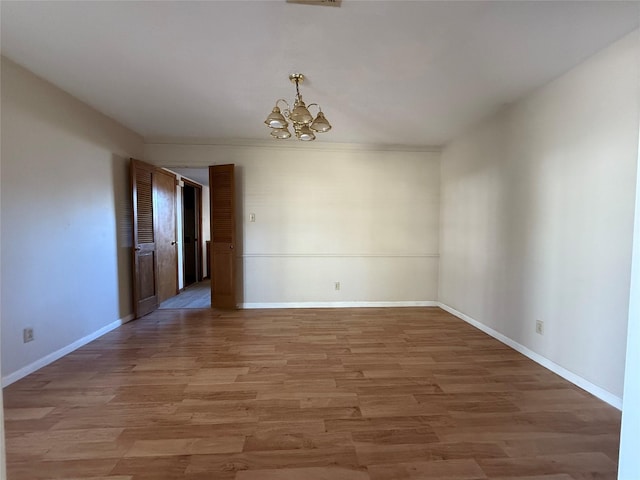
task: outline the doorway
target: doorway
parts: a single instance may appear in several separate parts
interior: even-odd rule
[[[183,267],[184,288],[202,280],[202,246],[200,241],[202,234],[202,214],[201,210],[202,194],[202,189],[200,185],[184,180],[184,185],[182,190],[183,200]]]

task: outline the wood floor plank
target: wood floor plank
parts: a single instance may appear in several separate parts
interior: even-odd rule
[[[88,460],[77,460],[51,461],[41,460],[36,463],[34,461],[24,462],[17,462],[13,460],[7,463],[7,480],[45,480],[77,478],[90,479],[98,477],[108,477],[117,463],[117,459],[90,459]]]
[[[489,476],[510,475],[515,478],[519,476],[532,475],[558,474],[569,472],[573,474],[587,474],[603,478],[615,478],[616,472],[616,463],[601,452],[591,452],[587,453],[577,453],[546,455],[539,455],[535,457],[523,457],[494,459],[482,459],[478,461],[484,472]]]
[[[296,468],[306,468],[310,467],[356,469],[362,468],[358,461],[354,447],[336,446],[332,447],[313,449],[272,450],[246,452],[228,455],[199,455],[191,457],[189,465],[185,471],[187,475],[206,474],[211,475],[207,478],[217,478],[227,472],[240,472],[248,470],[274,470]]]
[[[307,480],[371,480],[366,471],[342,468],[325,468],[311,467],[309,468],[295,468],[276,470],[264,470],[242,471],[236,475],[236,480],[298,480],[302,479]]]
[[[186,468],[190,465],[191,459],[188,455],[183,456],[149,457],[130,457],[120,459],[112,469],[111,475],[130,475],[133,480],[170,480],[179,479],[184,477]]]
[[[138,440],[134,441],[133,446],[126,451],[124,457],[145,457],[168,456],[209,454],[228,453],[234,453],[242,451],[245,440],[245,436],[239,435],[219,435],[215,437],[199,438],[191,438],[151,440]]]
[[[372,465],[369,469],[371,480],[411,480],[418,479],[441,480],[476,480],[488,478],[477,463],[473,460],[469,459],[462,459],[460,460],[446,460],[400,463],[384,465]]]
[[[327,309],[222,311],[208,310],[160,310],[121,327],[4,389],[8,480],[90,479],[97,480],[299,480],[399,480],[406,479],[487,480],[554,480],[615,479],[619,444],[620,412],[439,308]]]

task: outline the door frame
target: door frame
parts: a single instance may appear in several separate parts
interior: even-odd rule
[[[203,186],[186,178],[182,177],[183,185],[187,185],[195,189],[195,197],[196,232],[198,239],[195,249],[196,257],[196,282],[201,282],[203,278],[202,237],[202,192]],[[185,213],[184,190],[183,186],[182,193],[182,225],[181,240],[183,256],[182,254],[183,288],[186,288],[185,261],[184,229],[185,223]]]

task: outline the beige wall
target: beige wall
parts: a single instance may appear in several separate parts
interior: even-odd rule
[[[620,406],[623,385],[638,141],[639,68],[637,32],[611,46],[557,80],[477,126],[448,145],[442,153],[442,181],[440,301],[611,394],[614,403]],[[535,334],[535,320],[544,320],[544,335]]]
[[[423,303],[436,300],[438,262],[439,154],[431,152],[387,151],[363,150],[355,147],[325,145],[253,146],[192,145],[151,143],[145,146],[145,158],[155,164],[169,167],[205,167],[213,164],[234,163],[237,167],[239,244],[238,255],[242,277],[240,302],[247,306],[274,306],[364,304],[385,302],[395,304]],[[255,213],[256,222],[249,222],[249,213]],[[335,291],[334,282],[341,282],[341,290]]]
[[[2,374],[5,383],[54,359],[74,345],[118,324],[132,313],[131,297],[130,202],[128,171],[128,157],[142,157],[143,143],[139,136],[8,60],[2,59],[2,99],[1,254]],[[34,327],[35,341],[25,344],[21,341],[24,327]]]

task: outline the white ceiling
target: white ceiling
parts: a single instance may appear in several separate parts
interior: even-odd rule
[[[319,141],[369,144],[419,146],[444,144],[468,125],[557,76],[639,26],[639,2],[593,1],[486,2],[376,1],[343,0],[341,8],[289,4],[284,1],[235,1],[195,2],[1,2],[1,53],[146,137],[194,137],[216,139],[268,139],[269,129],[262,123],[277,98],[293,99],[294,89],[287,76],[299,70],[309,78],[301,88],[306,101],[320,103],[334,129],[319,137]]]

